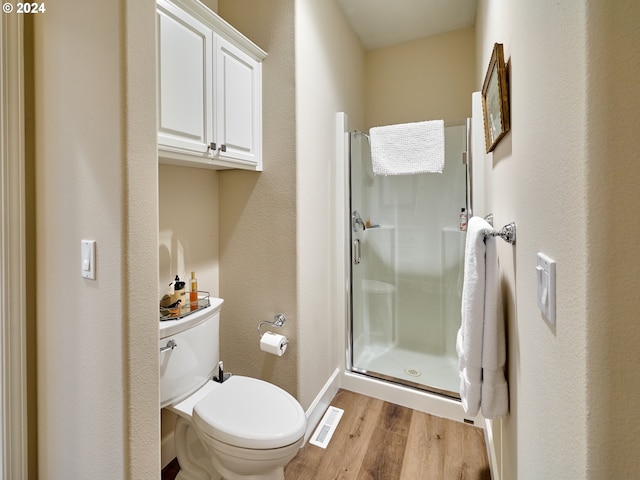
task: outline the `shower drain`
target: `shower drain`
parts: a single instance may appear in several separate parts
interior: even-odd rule
[[[408,369],[405,369],[405,373],[408,375],[415,377],[421,376],[421,372],[415,369],[410,368],[406,368]]]

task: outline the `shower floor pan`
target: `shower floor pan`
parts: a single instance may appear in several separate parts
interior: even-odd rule
[[[359,357],[355,359],[353,371],[384,380],[443,395],[456,399],[460,399],[459,391],[458,358],[453,356],[427,354],[395,347],[372,346],[366,349]]]

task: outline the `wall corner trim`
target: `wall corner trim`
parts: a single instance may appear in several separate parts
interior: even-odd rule
[[[26,352],[26,239],[24,122],[25,116],[24,105],[23,22],[21,15],[4,14],[0,20],[0,135],[2,141],[0,148],[0,164],[2,184],[0,188],[0,254],[2,261],[0,296],[0,327],[2,331],[1,359],[2,381],[0,387],[2,438],[2,454],[0,476],[4,478],[28,478],[27,431],[27,375]]]

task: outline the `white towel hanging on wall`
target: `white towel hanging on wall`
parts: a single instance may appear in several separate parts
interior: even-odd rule
[[[442,173],[444,166],[444,120],[439,120],[426,121],[376,127],[370,128],[371,151],[373,170],[376,175],[407,175],[421,173]]]
[[[462,299],[462,322],[457,338],[457,350],[459,358],[460,390],[462,405],[466,413],[474,416],[481,410],[484,418],[502,418],[508,414],[508,388],[504,374],[506,358],[506,343],[499,278],[496,238],[490,236],[486,238],[484,232],[493,230],[490,224],[480,217],[472,217],[469,221],[468,226],[465,253],[464,280]]]

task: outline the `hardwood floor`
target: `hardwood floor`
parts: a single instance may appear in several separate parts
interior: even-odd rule
[[[341,389],[330,404],[345,411],[327,449],[323,449],[308,443],[288,465],[285,470],[286,480],[491,480],[486,451],[483,431],[476,427],[437,417]],[[163,480],[173,480],[178,471],[163,472]]]
[[[444,419],[347,391],[340,390],[331,405],[344,409],[344,414],[326,450],[307,444],[285,469],[286,480],[330,480],[334,479],[411,480],[430,479],[490,480],[490,476],[483,431],[476,427]]]

